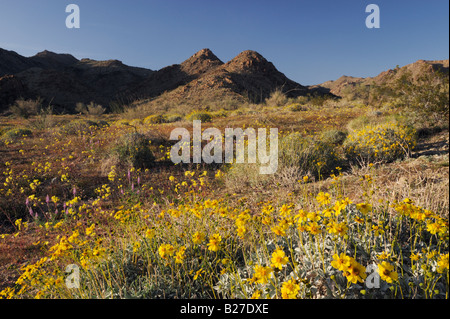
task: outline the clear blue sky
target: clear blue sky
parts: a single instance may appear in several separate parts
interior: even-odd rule
[[[449,0],[443,0],[341,0],[228,0],[224,1],[210,0],[109,0],[0,0],[0,47],[29,57],[45,49],[61,53],[70,53],[79,58],[87,57],[98,60],[118,59],[129,65],[145,67],[156,70],[165,66],[181,62],[202,48],[209,48],[225,63],[244,50],[251,49],[259,52],[290,78],[304,85],[314,84],[336,79],[342,75],[363,76],[374,76],[387,69],[405,65],[419,60],[449,59]],[[79,5],[81,13],[81,29],[66,29],[65,22],[67,15],[64,8],[71,3]],[[381,11],[381,29],[366,29],[365,22],[367,15],[364,8],[371,3],[377,4]]]

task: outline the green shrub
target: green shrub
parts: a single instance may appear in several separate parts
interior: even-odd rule
[[[148,125],[149,124],[159,124],[164,123],[166,122],[166,118],[162,115],[156,114],[158,115],[151,115],[145,118],[143,122],[143,123]]]
[[[169,123],[177,122],[182,120],[184,118],[181,115],[177,114],[171,114],[166,116],[166,122]]]
[[[212,118],[211,114],[209,112],[205,111],[193,111],[193,112],[186,116],[186,119],[190,121],[197,120],[199,120],[203,122],[210,122]]]
[[[298,103],[293,103],[295,104],[291,104],[287,106],[286,105],[286,110],[293,112],[298,112],[306,110],[306,107]]]
[[[363,163],[386,162],[390,162],[404,157],[409,155],[416,145],[417,141],[417,135],[415,130],[409,126],[399,124],[395,122],[389,122],[376,125],[369,125],[357,130],[352,131],[347,138],[344,144],[344,151],[347,157],[350,161]]]
[[[143,124],[145,122],[141,119],[134,119],[130,121],[129,120],[129,125],[132,126],[138,126]]]
[[[97,122],[89,120],[75,120],[68,123],[61,127],[60,126],[59,132],[66,135],[80,135],[84,133],[86,133],[104,126],[108,125],[108,123],[104,121],[99,121]]]
[[[340,130],[334,129],[323,132],[320,136],[320,140],[325,143],[335,145],[342,145],[346,138],[348,134],[347,132]]]
[[[284,106],[288,103],[288,99],[286,95],[281,89],[276,89],[278,90],[273,91],[270,95],[265,101],[265,104],[270,107],[275,107]]]
[[[223,109],[222,110],[218,110],[210,113],[211,117],[216,118],[223,118],[228,116],[229,113],[230,112]]]
[[[28,129],[22,128],[14,128],[16,129],[12,129],[5,131],[3,135],[1,136],[0,141],[4,143],[12,143],[19,140],[20,138],[32,135],[32,131]]]
[[[130,122],[129,120],[121,119],[116,121],[115,121],[110,125],[115,126],[128,126]]]
[[[112,150],[111,155],[117,158],[121,163],[126,163],[130,166],[137,168],[147,168],[151,166],[154,162],[155,158],[150,148],[149,138],[142,134],[133,132],[123,135],[116,143]]]
[[[316,177],[322,177],[332,172],[335,168],[341,164],[341,161],[338,156],[335,148],[333,144],[328,143],[308,137],[304,137],[299,133],[293,133],[281,139],[279,147],[279,166],[284,167],[294,167],[298,168],[300,173],[304,175],[310,174]]]

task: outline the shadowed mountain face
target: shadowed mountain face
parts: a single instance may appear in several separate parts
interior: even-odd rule
[[[40,52],[29,59],[11,51],[0,50],[0,96],[5,97],[0,100],[0,110],[4,110],[18,98],[41,98],[63,111],[71,112],[77,102],[88,103],[92,101],[107,106],[114,101],[127,104],[140,99],[157,99],[161,96],[172,98],[174,102],[190,99],[196,100],[206,97],[223,98],[232,97],[242,101],[247,100],[261,102],[275,90],[280,88],[289,96],[296,96],[308,93],[308,89],[289,79],[277,70],[273,64],[255,51],[244,51],[225,64],[209,49],[202,49],[180,64],[175,64],[156,71],[128,66],[117,60],[99,61],[88,59],[78,60],[69,54],[59,54],[47,51]]]
[[[77,102],[88,103],[92,101],[101,104],[107,105],[111,102],[117,100],[118,94],[131,86],[135,86],[154,72],[147,69],[127,66],[118,60],[98,61],[87,59],[79,60],[69,54],[59,54],[48,51],[44,51],[28,58],[22,56],[14,52],[0,49],[0,97],[5,97],[0,100],[0,111],[5,109],[18,98],[43,98],[46,103],[50,103],[61,111],[71,112]]]

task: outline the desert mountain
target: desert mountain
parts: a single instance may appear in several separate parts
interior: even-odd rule
[[[231,99],[237,101],[244,101],[261,102],[277,89],[281,89],[290,97],[305,95],[310,92],[307,88],[289,79],[282,73],[277,70],[274,65],[257,52],[248,50],[244,51],[228,62],[224,64],[208,49],[204,49],[193,56],[181,64],[177,69],[182,69],[183,79],[175,89],[166,92],[151,102],[156,103],[161,99],[169,100],[173,103],[197,103],[201,104],[214,99]]]
[[[424,72],[439,70],[448,72],[449,60],[435,61],[420,60],[404,67],[386,71],[373,78],[359,78],[344,76],[335,81],[329,81],[315,86],[305,87],[289,79],[259,53],[250,50],[244,51],[226,63],[222,62],[210,49],[202,49],[180,64],[174,64],[155,71],[143,68],[128,66],[117,60],[97,61],[90,59],[79,60],[69,54],[60,54],[48,51],[41,52],[31,57],[24,57],[12,51],[0,49],[0,112],[5,111],[17,98],[43,98],[45,102],[51,103],[58,111],[71,112],[77,102],[88,103],[92,101],[108,107],[114,102],[128,104],[138,100],[142,103],[157,103],[161,101],[169,101],[173,103],[202,103],[222,99],[230,99],[241,102],[250,101],[256,103],[264,101],[273,91],[280,89],[289,97],[303,96],[312,93],[341,95],[361,85],[370,85],[388,82],[408,72],[415,78]]]
[[[380,74],[374,77],[361,78],[348,76],[343,76],[334,81],[328,81],[321,84],[309,87],[310,89],[324,92],[328,92],[341,97],[353,91],[358,87],[365,86],[386,84],[388,85],[406,74],[411,75],[412,81],[416,81],[418,77],[427,72],[432,72],[439,71],[449,74],[449,60],[437,60],[433,61],[419,60],[415,62],[402,67],[398,67],[381,72]]]
[[[261,102],[275,90],[280,88],[289,96],[305,95],[309,92],[307,88],[289,79],[276,69],[274,65],[256,51],[244,51],[227,63],[222,62],[210,49],[202,49],[180,64],[175,64],[156,71],[128,66],[117,60],[99,61],[88,59],[79,60],[68,54],[59,54],[47,51],[41,52],[32,57],[27,58],[11,51],[2,50],[0,58],[0,76],[8,76],[0,79],[0,95],[5,97],[0,102],[0,108],[6,109],[18,97],[31,98],[40,97],[57,107],[70,112],[77,102],[95,102],[107,106],[113,102],[129,103],[136,100],[153,100],[167,96],[175,102],[188,99],[195,100],[210,98],[233,98]]]
[[[155,97],[167,91],[173,90],[196,79],[215,68],[224,64],[221,60],[215,56],[211,50],[207,49],[203,49],[198,52],[180,64],[176,64],[160,69],[149,76],[143,81],[137,85],[122,93],[124,96],[128,97],[132,96],[135,100],[142,99],[146,99]]]
[[[28,58],[14,52],[0,49],[0,111],[6,108],[18,98],[35,98],[40,97],[63,111],[71,112],[77,102],[89,103],[91,101],[102,104],[107,105],[112,101],[117,100],[120,92],[138,84],[154,72],[143,68],[128,66],[117,60],[99,61],[88,59],[79,60],[69,54],[60,54],[48,51],[44,51]]]

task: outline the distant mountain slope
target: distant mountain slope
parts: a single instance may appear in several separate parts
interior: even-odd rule
[[[318,89],[323,91],[327,91],[333,94],[341,97],[352,92],[357,86],[374,85],[386,84],[388,85],[405,74],[411,75],[413,81],[417,80],[417,78],[427,72],[440,71],[449,74],[449,60],[437,60],[433,61],[419,60],[405,66],[381,72],[380,74],[374,77],[362,78],[347,76],[343,76],[334,81],[328,81],[321,84],[309,87],[311,89]]]

